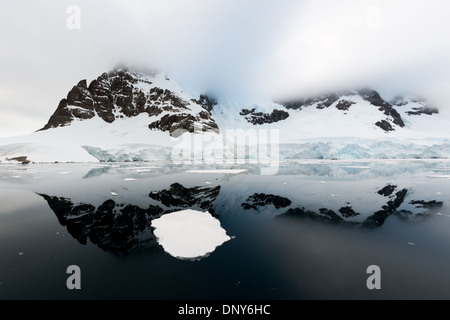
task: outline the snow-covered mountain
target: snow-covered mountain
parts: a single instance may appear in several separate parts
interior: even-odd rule
[[[190,132],[194,132],[194,123],[201,126],[199,131],[217,131],[218,129],[208,110],[212,103],[207,96],[201,96],[197,99],[187,94],[166,76],[156,72],[138,73],[132,70],[117,69],[101,75],[87,86],[86,80],[82,80],[68,93],[67,98],[61,100],[56,110],[47,123],[41,130],[66,126],[76,121],[83,121],[98,117],[107,123],[112,123],[118,119],[135,117],[141,114],[146,114],[151,119],[148,125],[149,129],[164,131],[173,135],[177,129],[185,130]]]
[[[60,102],[54,113],[43,128],[27,136],[0,139],[0,161],[64,162],[153,160],[158,161],[173,160],[174,147],[192,148],[189,152],[195,158],[204,158],[205,149],[223,151],[219,156],[226,154],[238,157],[234,148],[239,141],[223,142],[230,132],[239,138],[256,134],[276,132],[276,139],[270,142],[278,144],[281,159],[309,159],[450,158],[448,127],[450,119],[422,99],[412,96],[399,96],[389,102],[383,99],[377,91],[370,89],[351,90],[298,99],[276,102],[266,101],[249,104],[219,102],[206,95],[194,95],[184,91],[177,83],[164,74],[152,70],[144,72],[126,68],[118,68],[108,73],[104,73],[88,85],[86,80],[79,81]],[[249,141],[257,144],[261,142]]]

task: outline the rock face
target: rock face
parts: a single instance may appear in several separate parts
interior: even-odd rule
[[[162,78],[160,74],[150,72],[146,74],[131,70],[126,69],[116,69],[108,73],[104,73],[87,85],[86,79],[81,81],[71,89],[66,98],[61,100],[56,110],[42,130],[59,127],[66,126],[77,120],[88,120],[97,116],[109,124],[120,118],[130,118],[144,113],[149,115],[149,129],[165,131],[171,134],[178,129],[193,132],[195,128],[201,131],[218,131],[217,125],[209,113],[217,102],[205,95],[201,95],[198,99],[190,98],[179,89],[170,89],[174,86],[167,77]]]
[[[289,117],[289,113],[285,111],[276,109],[269,113],[256,112],[254,108],[250,110],[246,109],[243,109],[240,113],[241,116],[244,116],[247,121],[248,122],[253,124],[254,125],[261,125],[265,123],[272,123],[276,122],[281,121]]]
[[[391,125],[391,129],[386,130],[386,125],[383,126],[383,123],[391,122],[400,127],[404,127],[405,125],[399,113],[393,108],[391,104],[382,99],[378,92],[374,90],[368,89],[363,89],[358,91],[358,93],[362,98],[378,108],[378,110],[383,112],[387,116],[386,120],[375,123],[379,127],[386,131],[394,130]]]

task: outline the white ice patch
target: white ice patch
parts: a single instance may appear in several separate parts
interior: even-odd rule
[[[231,239],[226,233],[226,231],[220,226],[220,222],[208,212],[204,212],[188,209],[164,215],[152,221],[152,227],[156,228],[154,232],[159,244],[171,255],[177,258],[188,259],[193,259],[202,257],[212,252],[219,246]]]

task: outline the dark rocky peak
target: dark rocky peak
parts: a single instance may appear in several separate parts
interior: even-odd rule
[[[211,112],[214,107],[218,103],[216,99],[212,97],[205,94],[201,94],[199,99],[192,101],[200,105],[209,112]]]
[[[126,67],[119,67],[107,73],[102,74],[91,82],[88,87],[86,80],[81,80],[68,94],[66,98],[61,100],[56,110],[42,130],[70,125],[75,120],[88,120],[96,116],[108,123],[113,123],[116,119],[134,117],[144,113],[151,117],[166,113],[161,119],[149,122],[148,129],[166,131],[172,134],[178,129],[191,132],[195,131],[195,124],[199,124],[202,131],[218,131],[218,127],[209,113],[217,102],[206,95],[202,95],[197,99],[184,99],[182,90],[173,85],[167,77],[160,77],[158,72],[152,70],[140,71]]]
[[[377,108],[385,117],[376,121],[375,120],[374,124],[387,132],[395,130],[395,126],[404,127],[405,125],[401,116],[391,104],[383,99],[377,91],[367,88],[362,89],[341,91],[333,93],[324,94],[308,98],[289,100],[280,103],[288,109],[298,110],[302,110],[302,108],[314,106],[318,109],[323,109],[328,108],[334,104],[338,110],[342,110],[345,114],[355,102],[350,99],[351,96],[360,96],[361,98]]]
[[[391,124],[392,123],[400,127],[404,127],[405,125],[399,113],[394,109],[392,105],[383,99],[377,91],[368,88],[364,88],[357,91],[362,98],[378,108],[378,110],[383,112],[387,117],[387,118],[374,123],[379,127],[386,131],[390,131],[395,130]]]
[[[281,121],[289,117],[289,113],[283,110],[274,109],[271,113],[256,112],[256,108],[254,108],[250,110],[248,109],[242,109],[240,113],[239,114],[244,117],[247,121],[248,122],[254,125],[261,125],[265,123],[272,123],[276,122]]]
[[[340,91],[342,92],[331,93],[305,98],[296,99],[285,101],[279,102],[288,109],[292,109],[295,110],[299,109],[300,110],[305,107],[309,107],[316,104],[316,109],[322,109],[330,107],[334,103],[339,100],[343,96],[349,95],[352,93],[349,91]]]
[[[368,88],[365,88],[357,90],[357,94],[363,98],[365,100],[371,103],[372,105],[380,107],[391,107],[391,105],[386,101],[382,98],[378,92],[372,89]]]

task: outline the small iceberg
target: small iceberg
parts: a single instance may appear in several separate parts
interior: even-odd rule
[[[237,174],[242,173],[247,171],[247,169],[213,169],[209,170],[187,170],[186,173],[197,174]]]
[[[152,220],[151,225],[155,228],[154,233],[157,238],[158,243],[171,255],[177,258],[184,259],[197,259],[205,256],[211,253],[219,246],[231,238],[221,226],[219,220],[213,217],[208,211],[204,212],[189,209],[163,215],[159,218]]]

